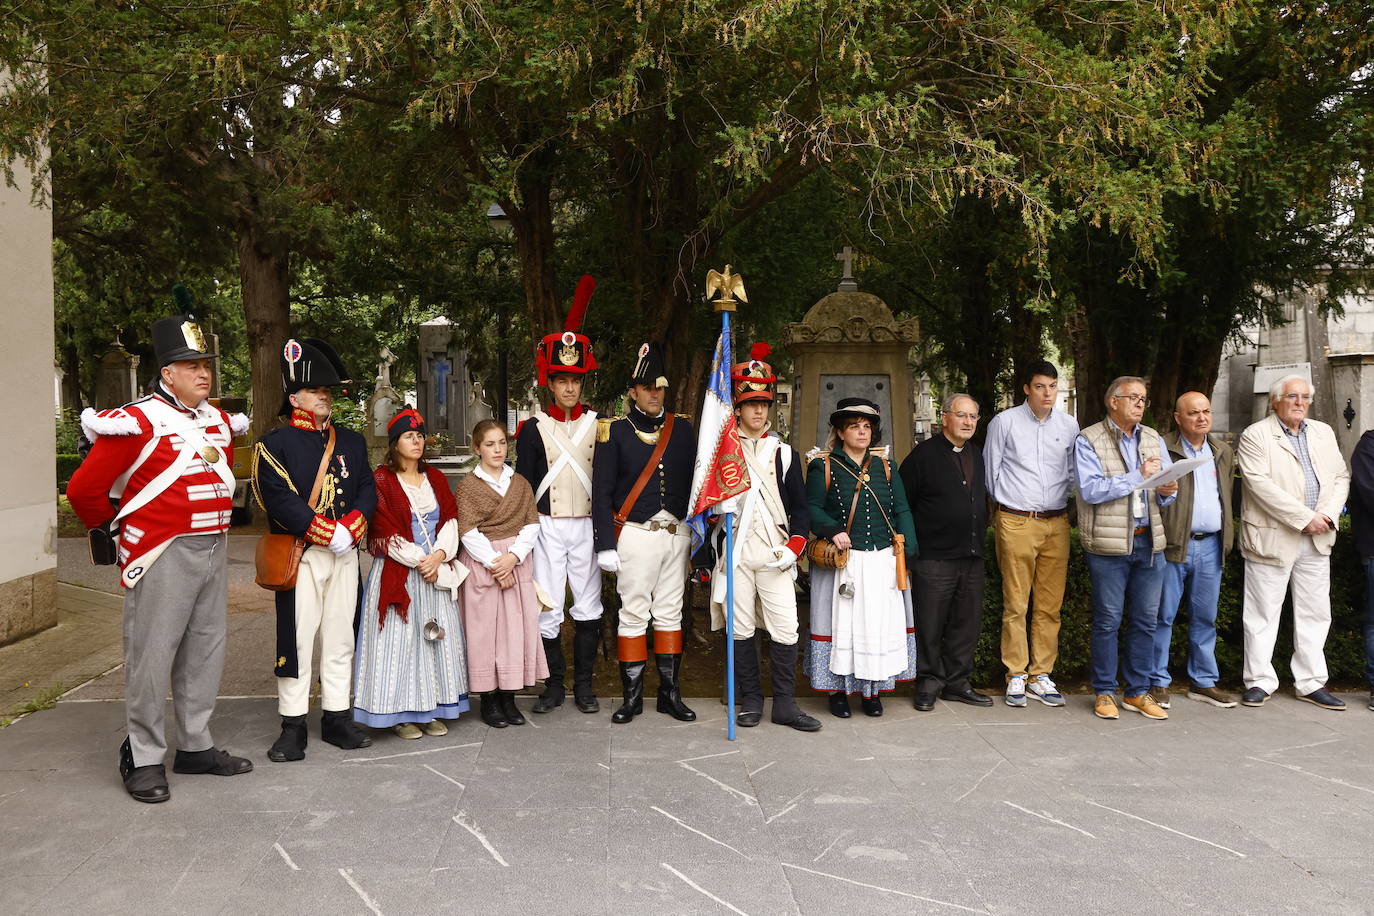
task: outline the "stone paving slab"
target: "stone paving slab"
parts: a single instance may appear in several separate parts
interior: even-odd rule
[[[212,726],[221,744],[254,760],[255,772],[238,778],[172,776],[172,801],[142,806],[125,796],[114,766],[124,710],[119,702],[68,700],[0,731],[0,913],[372,913],[593,914],[621,912],[790,914],[981,913],[1370,912],[1374,886],[1366,850],[1374,829],[1374,719],[1357,695],[1336,714],[1280,696],[1261,709],[1221,709],[1177,698],[1169,722],[1096,720],[1088,697],[1071,697],[1067,709],[975,709],[947,703],[921,715],[894,697],[882,719],[833,720],[816,699],[803,702],[826,726],[815,736],[765,724],[725,742],[723,710],[712,700],[693,700],[702,720],[687,725],[651,712],[626,727],[565,707],[524,727],[492,730],[468,714],[444,737],[406,741],[379,731],[371,748],[346,753],[312,738],[304,763],[272,764],[265,753],[277,729],[272,699],[222,699]]]

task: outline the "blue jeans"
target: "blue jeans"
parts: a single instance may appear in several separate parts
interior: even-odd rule
[[[1134,538],[1132,553],[1128,556],[1107,556],[1085,553],[1091,579],[1093,610],[1091,646],[1091,676],[1095,693],[1115,693],[1118,683],[1118,635],[1124,621],[1126,628],[1125,656],[1120,665],[1120,672],[1125,681],[1125,697],[1136,697],[1148,693],[1154,668],[1154,635],[1166,563],[1162,555],[1153,555],[1151,534],[1147,532]]]
[[[1197,687],[1215,687],[1219,674],[1215,659],[1216,621],[1223,568],[1222,564],[1221,533],[1216,533],[1204,539],[1189,541],[1186,561],[1179,563],[1170,562],[1166,564],[1154,641],[1155,660],[1151,684],[1168,686],[1172,681],[1167,666],[1173,625],[1185,591],[1188,597],[1189,623],[1189,648],[1186,671],[1190,685]]]
[[[1373,693],[1374,691],[1374,558],[1366,558],[1364,564],[1366,573],[1367,591],[1365,614],[1363,629],[1366,662],[1365,675]]]

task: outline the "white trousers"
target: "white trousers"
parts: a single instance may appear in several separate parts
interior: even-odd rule
[[[298,716],[307,714],[312,680],[312,660],[317,634],[320,642],[321,706],[327,711],[349,710],[355,637],[353,623],[357,601],[359,566],[356,550],[338,558],[326,548],[311,545],[302,555],[295,593],[296,642],[298,657],[298,678],[277,678],[280,715]]]
[[[617,591],[621,601],[617,636],[632,637],[645,635],[651,617],[656,630],[673,631],[681,629],[682,607],[688,570],[689,538],[685,525],[679,522],[676,535],[665,530],[651,531],[628,524],[623,527],[617,547],[621,565],[617,578]]]
[[[795,645],[799,636],[795,587],[795,567],[785,570],[771,569],[766,566],[776,559],[772,547],[754,532],[750,532],[740,550],[740,562],[734,571],[734,639],[750,639],[761,622],[769,634],[770,640],[781,645]],[[722,553],[712,574],[712,629],[724,628],[724,606],[726,594],[726,557]]]
[[[593,525],[590,517],[553,517],[540,514],[539,518],[540,534],[533,551],[533,577],[555,606],[539,615],[540,636],[549,639],[556,638],[564,618],[564,605],[567,590],[571,589],[573,602],[569,610],[573,620],[598,620],[603,612],[601,596],[601,576],[593,548]]]
[[[1290,664],[1297,694],[1305,695],[1325,686],[1328,677],[1324,648],[1331,621],[1329,581],[1330,575],[1330,556],[1318,553],[1310,536],[1304,535],[1298,558],[1291,566],[1274,566],[1248,561],[1245,565],[1245,587],[1243,616],[1244,638],[1244,681],[1247,687],[1259,687],[1272,694],[1280,685],[1272,660],[1285,593],[1291,588],[1294,612],[1294,649]]]

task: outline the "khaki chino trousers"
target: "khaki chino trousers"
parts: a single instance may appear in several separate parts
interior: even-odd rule
[[[1064,595],[1069,552],[1069,524],[1067,515],[1047,519],[1027,517],[998,511],[994,523],[996,548],[1003,589],[1002,661],[1008,670],[1007,677],[1046,674],[1052,674],[1057,658],[1061,607]],[[1030,616],[1029,642],[1027,636],[1027,612]]]

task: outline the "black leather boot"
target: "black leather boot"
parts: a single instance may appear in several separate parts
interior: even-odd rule
[[[573,689],[576,707],[583,713],[596,713],[601,708],[593,690],[593,676],[597,651],[601,644],[602,622],[599,618],[595,620],[576,621],[573,642],[574,673],[573,680]]]
[[[119,769],[127,792],[135,800],[146,803],[159,803],[169,800],[170,793],[163,763],[134,767],[130,740],[126,737],[120,748],[119,757]]]
[[[342,749],[349,750],[370,747],[373,740],[352,721],[350,710],[334,711],[325,710],[322,715],[321,736],[324,741]]]
[[[307,725],[307,716],[282,716],[282,733],[268,751],[268,758],[274,762],[298,761],[303,759],[308,742]]]
[[[483,722],[493,728],[505,728],[509,724],[501,707],[498,691],[489,691],[481,695],[480,716]]]
[[[681,653],[667,654],[656,654],[655,660],[660,682],[657,700],[657,711],[668,714],[681,721],[695,721],[697,717],[695,712],[684,704],[681,697],[678,679],[682,658]]]
[[[545,656],[549,673],[543,691],[533,706],[533,713],[547,713],[562,705],[566,694],[565,682],[566,664],[560,637],[542,639]]]
[[[623,724],[632,721],[634,716],[643,712],[643,698],[646,661],[624,662],[619,663],[623,690],[624,704],[612,714],[613,722]]]
[[[811,732],[820,730],[822,726],[819,721],[803,712],[795,702],[796,663],[798,655],[798,644],[781,645],[773,641],[770,645],[770,660],[773,701],[771,721],[776,724],[785,725],[801,731]]]
[[[736,715],[736,724],[742,727],[753,727],[758,725],[761,720],[764,703],[760,679],[760,662],[757,636],[744,639],[734,639],[734,663],[736,692],[739,709]]]
[[[498,694],[501,711],[508,724],[514,726],[520,726],[526,724],[526,720],[515,703],[515,691],[499,691]]]

